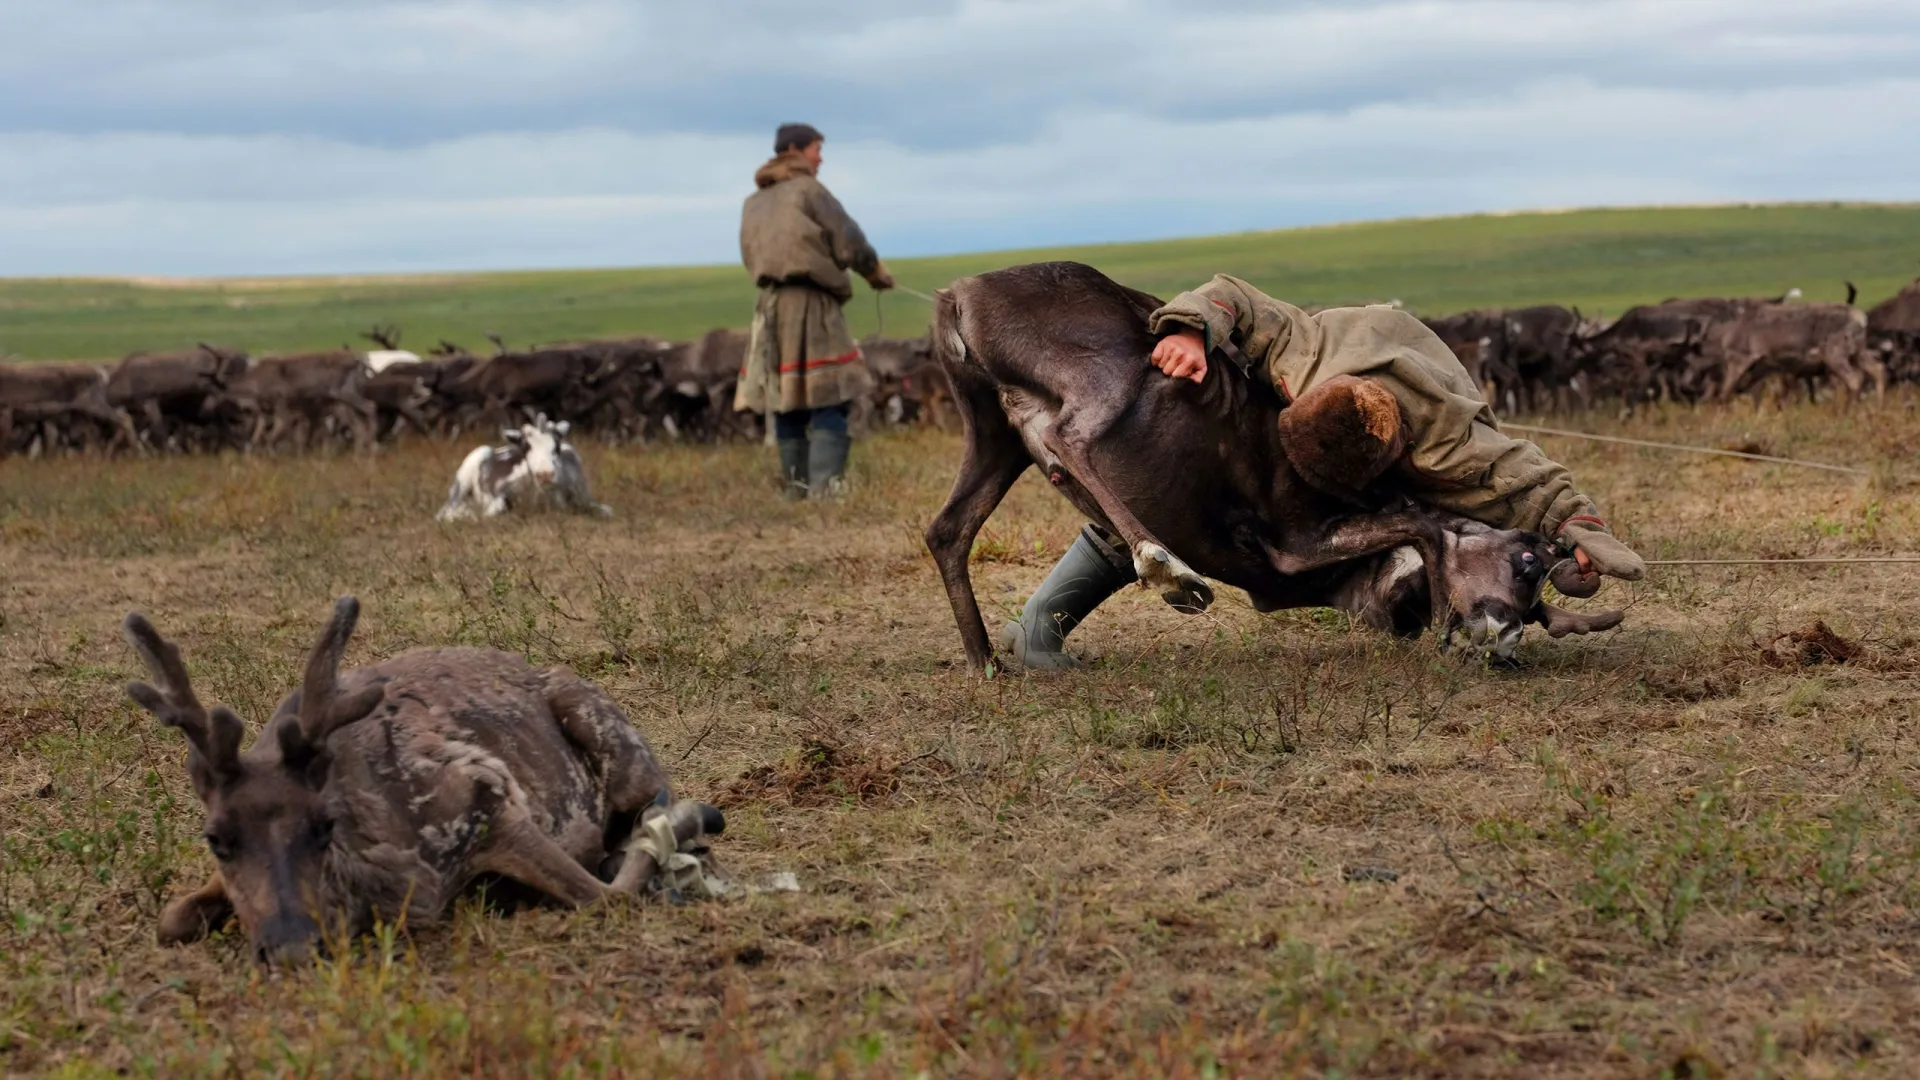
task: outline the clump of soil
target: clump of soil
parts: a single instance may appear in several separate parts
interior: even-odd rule
[[[726,798],[733,803],[777,799],[797,807],[812,807],[852,801],[864,803],[882,800],[899,788],[898,764],[828,740],[808,739],[793,756],[777,765],[759,765],[740,774],[726,789]]]
[[[1774,667],[1805,667],[1831,663],[1836,664],[1846,663],[1863,655],[1863,647],[1838,636],[1822,620],[1817,620],[1808,627],[1776,635],[1761,647],[1763,660]]]
[[[1655,696],[1668,701],[1693,702],[1722,699],[1737,696],[1740,690],[1740,682],[1735,675],[1724,671],[1701,674],[1696,673],[1649,670],[1642,677],[1643,684]]]

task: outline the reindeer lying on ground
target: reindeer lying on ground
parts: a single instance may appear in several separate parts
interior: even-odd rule
[[[471,451],[458,469],[446,503],[436,516],[442,521],[467,520],[477,516],[493,517],[514,509],[524,510],[543,506],[610,517],[612,509],[591,499],[583,466],[575,448],[565,438],[570,428],[567,421],[553,422],[541,413],[533,423],[502,430],[507,445],[495,448],[483,446]]]
[[[982,672],[993,655],[967,569],[976,533],[1023,471],[1037,463],[1074,507],[1121,538],[1138,577],[1183,612],[1204,611],[1214,596],[1203,575],[1246,590],[1258,610],[1321,606],[1343,607],[1381,628],[1412,634],[1432,622],[1448,641],[1460,630],[1477,646],[1510,657],[1527,622],[1542,623],[1553,637],[1612,628],[1622,613],[1575,614],[1539,599],[1548,574],[1564,593],[1587,597],[1599,586],[1539,534],[1499,530],[1406,503],[1368,479],[1354,488],[1379,493],[1365,513],[1305,483],[1280,448],[1278,396],[1229,362],[1214,365],[1222,375],[1199,384],[1165,377],[1147,361],[1155,342],[1145,319],[1162,301],[1122,286],[1080,263],[1025,265],[957,281],[936,298],[933,346],[953,385],[967,440],[960,471],[947,502],[926,530],[926,541],[938,564],[973,671]],[[1318,390],[1289,405],[1296,419],[1311,423]]]
[[[660,851],[669,825],[677,851],[704,851],[700,838],[725,828],[719,811],[698,802],[677,802],[648,743],[604,691],[564,669],[537,670],[508,652],[467,648],[421,648],[365,668],[337,670],[358,616],[357,600],[343,596],[309,657],[301,687],[283,700],[250,749],[241,753],[242,720],[225,706],[202,707],[178,650],[138,613],[126,617],[125,635],[157,683],[131,682],[129,696],[188,739],[188,770],[206,813],[205,838],[220,867],[208,884],[166,906],[158,930],[162,944],[191,942],[236,917],[261,961],[290,961],[310,956],[326,933],[353,935],[404,915],[413,926],[434,922],[477,876],[498,874],[573,907],[642,890],[673,851]]]

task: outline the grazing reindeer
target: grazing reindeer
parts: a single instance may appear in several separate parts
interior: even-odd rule
[[[571,426],[565,421],[551,422],[541,413],[533,423],[502,430],[508,445],[496,448],[481,446],[472,451],[459,466],[446,503],[436,516],[441,521],[469,520],[477,516],[494,517],[515,508],[524,509],[541,505],[609,517],[611,509],[591,499],[582,463],[575,448],[565,438]]]
[[[1358,507],[1307,484],[1281,447],[1281,400],[1230,362],[1201,384],[1166,378],[1147,361],[1154,342],[1146,318],[1161,302],[1075,262],[1025,265],[957,281],[937,297],[932,336],[935,354],[949,376],[964,423],[965,453],[952,492],[924,535],[943,578],[972,671],[983,672],[993,654],[967,572],[969,551],[979,529],[1020,475],[1036,462],[1073,506],[1120,537],[1134,575],[1182,611],[1203,611],[1214,599],[1204,575],[1247,590],[1257,609],[1340,605],[1381,627],[1416,633],[1431,620],[1449,641],[1456,630],[1500,656],[1510,656],[1527,621],[1542,623],[1554,637],[1617,626],[1621,613],[1588,615],[1562,611],[1539,599],[1550,570],[1561,591],[1585,596],[1597,588],[1542,535],[1490,528],[1411,504],[1375,487],[1376,474],[1352,483],[1368,504]],[[1288,419],[1312,435],[1329,395],[1317,390],[1287,407]],[[1338,445],[1325,442],[1329,460],[1311,464],[1318,475],[1349,473]]]
[[[431,924],[480,874],[500,875],[574,907],[642,889],[669,853],[634,824],[664,814],[682,851],[725,828],[718,810],[697,802],[673,802],[669,783],[646,741],[604,691],[564,669],[534,669],[512,653],[469,648],[427,648],[342,674],[339,664],[358,617],[358,601],[343,596],[311,653],[300,688],[283,700],[251,748],[241,753],[242,720],[225,706],[202,707],[178,651],[139,613],[126,616],[125,635],[156,682],[129,684],[131,698],[188,738],[188,772],[206,812],[205,837],[220,869],[206,885],[166,906],[158,930],[162,944],[193,942],[233,916],[263,962],[302,960],[320,946],[323,930],[357,934],[379,919]],[[618,866],[610,884],[595,874]]]

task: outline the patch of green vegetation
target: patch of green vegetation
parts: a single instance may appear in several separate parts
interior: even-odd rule
[[[890,261],[901,283],[927,293],[957,277],[1027,261],[1068,258],[1092,263],[1130,285],[1166,296],[1225,271],[1302,305],[1333,305],[1398,299],[1420,313],[1438,314],[1482,306],[1564,303],[1594,315],[1676,295],[1773,295],[1798,286],[1809,299],[1840,299],[1850,278],[1868,303],[1889,295],[1920,271],[1920,205],[1803,204],[1742,207],[1610,209],[1389,221],[1151,242],[994,252]],[[484,351],[489,331],[516,345],[639,333],[687,339],[717,326],[742,326],[751,308],[751,284],[738,266],[717,266],[503,273],[156,282],[112,279],[0,279],[0,351],[30,359],[101,359],[208,339],[260,352],[336,347],[378,322],[400,325],[408,347],[426,349],[442,337]],[[856,335],[884,328],[894,335],[919,332],[930,314],[924,301],[900,293],[877,302],[863,289],[847,309]]]
[[[1759,798],[1736,779],[1717,777],[1682,791],[1653,798],[1624,796],[1583,780],[1549,752],[1542,752],[1548,791],[1562,802],[1563,816],[1537,833],[1585,867],[1574,895],[1598,918],[1632,928],[1649,944],[1672,948],[1696,913],[1758,910],[1774,922],[1828,917],[1865,893],[1879,892],[1887,902],[1904,902],[1919,850],[1902,810],[1887,811],[1910,801],[1904,790],[1879,793],[1876,799],[1853,794],[1833,801]],[[1482,827],[1480,836],[1512,844],[1513,834]]]

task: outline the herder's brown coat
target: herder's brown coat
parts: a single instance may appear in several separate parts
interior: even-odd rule
[[[1371,379],[1391,392],[1399,403],[1408,436],[1408,462],[1421,502],[1498,527],[1555,534],[1567,519],[1596,513],[1593,502],[1575,489],[1570,472],[1530,442],[1506,436],[1469,375],[1445,344],[1413,315],[1386,306],[1330,309],[1314,314],[1272,298],[1240,279],[1221,274],[1199,289],[1181,294],[1148,317],[1149,332],[1160,336],[1183,326],[1207,334],[1209,346],[1233,339],[1256,367],[1254,374],[1290,401],[1343,374]]]
[[[849,270],[869,278],[878,270],[878,254],[832,193],[814,177],[812,164],[795,152],[774,157],[755,173],[756,191],[744,203],[740,238],[743,262],[761,289],[735,400],[735,410],[784,412],[842,404],[868,392],[873,382],[848,331],[841,307],[853,295]]]

